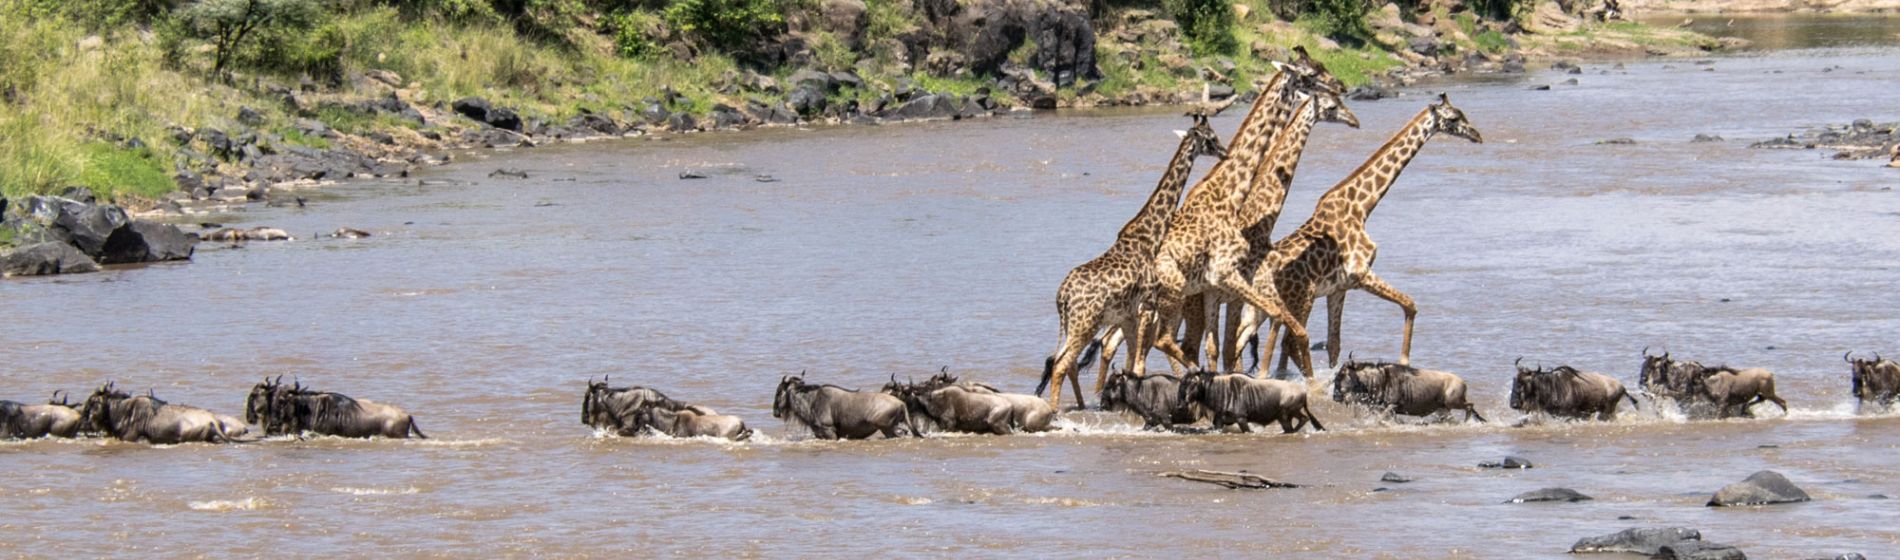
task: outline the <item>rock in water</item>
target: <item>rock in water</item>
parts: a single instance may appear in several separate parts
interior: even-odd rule
[[[100,255],[100,262],[107,264],[139,263],[191,259],[197,240],[185,234],[177,226],[144,221],[133,221],[113,233],[106,243]]]
[[[1605,552],[1612,553],[1633,553],[1653,556],[1659,554],[1664,546],[1691,541],[1701,541],[1701,536],[1698,530],[1683,528],[1631,528],[1612,534],[1580,539],[1570,549],[1571,553]]]
[[[1408,483],[1414,481],[1415,479],[1392,472],[1385,472],[1380,479],[1382,482],[1395,483]]]
[[[1753,474],[1741,482],[1729,485],[1716,492],[1707,505],[1713,507],[1763,505],[1811,501],[1811,497],[1778,472],[1764,470]]]
[[[1685,541],[1663,546],[1654,557],[1659,559],[1670,560],[1746,560],[1746,556],[1738,549],[1727,545],[1702,541]]]
[[[1501,461],[1485,461],[1478,464],[1479,468],[1506,469],[1527,469],[1535,467],[1532,463],[1526,459],[1514,456],[1507,456]]]
[[[1517,495],[1504,503],[1560,502],[1575,502],[1592,500],[1593,498],[1568,488],[1546,488]]]
[[[0,277],[64,274],[94,272],[99,270],[99,266],[79,250],[65,243],[53,241],[26,246],[0,257]]]

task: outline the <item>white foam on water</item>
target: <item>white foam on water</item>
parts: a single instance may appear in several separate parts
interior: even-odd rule
[[[415,487],[411,487],[398,489],[382,488],[333,487],[328,490],[333,492],[360,496],[383,495],[410,495],[417,494],[421,491]]]
[[[211,511],[215,512],[232,511],[248,511],[268,507],[270,503],[253,497],[248,497],[241,500],[223,500],[193,501],[188,503],[189,508],[196,511]]]
[[[497,446],[515,444],[515,440],[500,438],[481,438],[483,439],[461,440],[433,439],[410,439],[402,440],[405,444],[410,445],[429,447],[472,448]]]

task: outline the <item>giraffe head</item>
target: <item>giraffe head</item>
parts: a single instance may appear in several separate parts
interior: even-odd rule
[[[1463,112],[1450,103],[1446,94],[1441,93],[1439,101],[1430,106],[1432,118],[1429,129],[1435,133],[1443,133],[1466,139],[1475,143],[1483,143],[1482,137],[1479,131],[1469,123]]]
[[[1225,148],[1221,144],[1218,134],[1211,127],[1205,114],[1190,112],[1186,115],[1194,119],[1194,125],[1187,131],[1176,130],[1175,133],[1183,139],[1190,160],[1201,156],[1209,156],[1217,158],[1225,158],[1226,154]]]
[[[1312,58],[1303,46],[1294,46],[1294,56],[1286,63],[1274,63],[1281,70],[1287,72],[1292,80],[1288,85],[1290,89],[1309,94],[1331,94],[1336,96],[1344,93],[1346,88],[1343,82],[1329,72],[1322,63]]]
[[[1352,128],[1356,129],[1360,127],[1359,119],[1345,105],[1340,97],[1336,95],[1318,95],[1312,99],[1316,105],[1318,121],[1343,123]]]

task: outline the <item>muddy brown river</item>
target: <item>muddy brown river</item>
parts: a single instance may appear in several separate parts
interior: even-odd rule
[[[1166,556],[1406,558],[1558,558],[1576,539],[1638,526],[1687,526],[1763,559],[1900,551],[1900,479],[1900,416],[1856,416],[1843,351],[1899,353],[1900,173],[1870,161],[1833,162],[1820,152],[1749,150],[1747,142],[1856,118],[1896,120],[1900,49],[1787,51],[1695,62],[1589,64],[1573,86],[1562,73],[1445,85],[1488,143],[1440,139],[1427,146],[1370,220],[1382,277],[1420,302],[1414,364],[1464,374],[1489,425],[1382,424],[1328,400],[1315,407],[1330,433],[1145,434],[1133,418],[1095,411],[1066,414],[1057,433],[822,443],[769,417],[772,389],[782,374],[862,388],[947,367],[964,376],[1027,392],[1057,341],[1052,296],[1065,272],[1101,252],[1152,187],[1184,123],[1175,110],[1102,111],[970,122],[701,135],[474,154],[406,183],[352,183],[315,190],[307,209],[258,209],[213,220],[288,228],[301,239],[234,249],[204,244],[193,263],[0,282],[2,398],[38,401],[57,388],[82,392],[105,382],[236,415],[251,384],[267,374],[408,408],[431,441],[272,440],[254,444],[153,446],[91,440],[0,443],[0,554],[12,556],[462,556],[474,552],[519,556]],[[1513,358],[1607,372],[1633,385],[1645,345],[1691,359],[1773,369],[1792,413],[1762,407],[1760,419],[1694,422],[1648,408],[1607,424],[1514,424],[1522,417],[1504,406]],[[751,443],[602,437],[577,422],[583,382],[606,375],[742,416],[760,435]],[[1307,151],[1279,231],[1297,228],[1318,196],[1428,102],[1415,95],[1353,105],[1365,129],[1321,125]],[[1359,293],[1349,301],[1344,346],[1360,358],[1395,356],[1402,317],[1394,306]],[[1706,509],[1709,493],[1761,469],[1777,469],[1815,496],[1814,502],[1761,508]],[[1242,492],[1155,476],[1164,470],[1246,470],[1305,487]],[[1567,504],[1501,504],[1520,491],[1568,486],[1597,499]],[[1531,471],[1478,470],[1476,463],[1510,454],[1533,460]],[[354,242],[309,237],[342,225],[377,233]],[[486,178],[498,166],[528,170],[528,180]],[[1408,485],[1379,482],[1386,470],[1418,478]],[[1691,143],[1698,132],[1728,140]]]

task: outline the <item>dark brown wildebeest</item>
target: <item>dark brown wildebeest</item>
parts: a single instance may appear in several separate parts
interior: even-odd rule
[[[55,391],[53,395],[57,400],[49,400],[47,404],[39,405],[22,404],[10,401],[0,401],[0,438],[27,439],[46,437],[73,438],[80,433],[85,424],[79,410],[66,399],[59,396],[62,391]]]
[[[1132,412],[1144,420],[1144,430],[1157,428],[1173,430],[1176,424],[1184,425],[1193,424],[1207,417],[1206,410],[1197,403],[1188,403],[1187,407],[1181,404],[1180,378],[1166,374],[1149,374],[1145,376],[1136,376],[1132,372],[1124,370],[1110,376],[1100,397],[1104,410]]]
[[[1851,351],[1843,357],[1851,365],[1851,381],[1852,393],[1857,399],[1858,407],[1863,408],[1871,401],[1875,403],[1881,411],[1890,410],[1900,395],[1900,364],[1892,360],[1883,358],[1876,354],[1873,360],[1851,358]]]
[[[747,440],[753,433],[737,416],[714,414],[701,414],[698,407],[686,407],[675,410],[660,406],[651,406],[640,409],[636,414],[636,423],[650,427],[655,431],[675,438],[698,437],[712,437],[738,441]]]
[[[775,392],[772,416],[789,422],[794,421],[810,430],[814,436],[823,439],[862,439],[881,432],[887,438],[895,438],[907,428],[911,435],[921,437],[904,401],[896,396],[879,392],[861,392],[832,385],[805,384],[801,376],[783,376]]]
[[[1350,356],[1335,374],[1333,398],[1336,402],[1366,405],[1387,414],[1399,414],[1422,417],[1459,410],[1466,412],[1465,421],[1475,418],[1482,423],[1486,420],[1467,399],[1467,385],[1459,376],[1447,372],[1421,369],[1394,363],[1372,362],[1357,362]]]
[[[143,441],[155,444],[173,444],[189,442],[225,443],[231,440],[218,416],[202,408],[170,404],[151,395],[134,397],[126,393],[115,390],[112,383],[107,383],[94,392],[81,407],[81,416],[91,429],[123,441],[134,442]]]
[[[1613,420],[1621,400],[1627,399],[1636,407],[1637,402],[1618,380],[1602,374],[1591,372],[1582,372],[1568,366],[1559,366],[1551,370],[1524,368],[1521,364],[1521,357],[1515,365],[1517,372],[1512,385],[1509,401],[1510,408],[1530,414],[1542,413],[1560,417],[1582,419],[1595,415],[1598,420]]]
[[[1647,354],[1647,347],[1643,351],[1643,363],[1639,376],[1639,388],[1652,396],[1667,398],[1678,401],[1678,405],[1687,405],[1687,400],[1692,400],[1691,385],[1693,377],[1701,371],[1701,366],[1694,362],[1680,362],[1673,360],[1668,352],[1654,356]]]
[[[275,380],[267,379],[253,387],[246,400],[244,421],[261,426],[265,435],[301,435],[305,433],[356,438],[380,437],[391,438],[406,438],[412,435],[427,439],[411,415],[398,407],[350,397],[340,393],[314,391],[295,382],[291,387],[282,385],[280,376]]]
[[[1012,432],[1011,407],[1009,401],[993,393],[980,393],[956,384],[933,387],[927,384],[886,385],[886,393],[900,398],[906,405],[912,418],[922,416],[941,429],[947,431],[997,435],[1006,435]]]
[[[641,421],[652,416],[640,414],[651,408],[661,408],[675,412],[689,409],[702,416],[718,416],[715,410],[678,401],[657,390],[640,386],[610,387],[606,378],[599,382],[589,381],[583,400],[581,423],[597,429],[611,430],[618,435],[630,437],[641,435],[649,427]]]
[[[955,386],[974,393],[995,395],[1006,400],[1010,406],[1010,424],[1014,430],[1026,432],[1042,432],[1054,429],[1052,425],[1057,413],[1054,406],[1034,395],[1004,392],[988,384],[959,380],[957,376],[948,374],[947,367],[938,373],[927,379],[920,387],[932,389]],[[893,374],[889,388],[898,385]]]
[[[1211,417],[1213,427],[1217,430],[1236,424],[1241,432],[1250,432],[1249,423],[1267,424],[1278,422],[1285,433],[1297,432],[1309,423],[1318,431],[1325,431],[1324,427],[1310,411],[1303,384],[1271,379],[1256,379],[1248,376],[1235,374],[1217,375],[1206,370],[1185,375],[1179,386],[1178,401],[1183,409],[1191,403],[1197,403],[1206,409]]]

